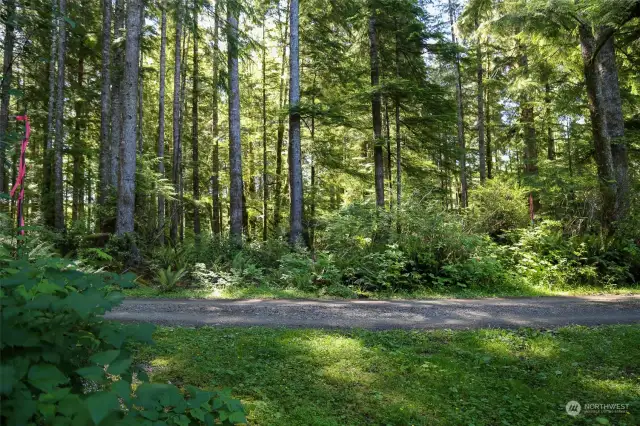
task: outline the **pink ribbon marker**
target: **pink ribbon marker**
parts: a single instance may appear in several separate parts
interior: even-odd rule
[[[25,115],[23,116],[17,116],[16,120],[25,122],[25,136],[21,145],[21,152],[19,162],[18,173],[16,181],[10,192],[10,196],[13,197],[17,189],[21,188],[18,198],[17,203],[18,227],[24,227],[23,205],[24,197],[24,180],[26,173],[26,152],[31,132],[29,117]],[[24,235],[24,230],[20,230],[21,235]]]

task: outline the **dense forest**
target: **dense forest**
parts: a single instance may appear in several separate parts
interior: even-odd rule
[[[221,273],[232,271],[246,282],[280,281],[297,286],[297,277],[287,279],[287,269],[297,268],[312,289],[334,285],[337,292],[460,285],[498,286],[525,271],[531,284],[632,285],[639,260],[635,159],[640,117],[638,71],[640,1],[473,0],[461,5],[452,1],[382,0],[360,1],[296,1],[112,0],[83,2],[6,0],[2,7],[3,64],[0,121],[0,181],[3,215],[6,229],[24,226],[68,256],[104,264],[113,270],[132,269],[154,281],[159,270],[177,284],[176,270],[194,281],[194,264]],[[30,138],[22,154],[26,115],[30,123]]]
[[[0,425],[352,425],[639,424],[640,290],[640,180],[635,165],[640,161],[640,0],[3,0],[0,4],[0,44],[3,54],[0,87]]]

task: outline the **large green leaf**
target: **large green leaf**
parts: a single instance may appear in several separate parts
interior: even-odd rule
[[[102,382],[105,378],[105,376],[103,368],[98,366],[89,366],[76,370],[76,373],[85,378],[97,382]]]
[[[14,384],[17,382],[17,378],[15,376],[15,371],[14,367],[6,365],[0,365],[0,394],[9,394],[12,392]]]
[[[113,392],[107,392],[103,391],[92,394],[88,397],[86,402],[93,422],[97,425],[105,418],[108,416],[111,411],[115,411],[119,409],[119,405],[117,395]]]
[[[118,395],[118,397],[122,398],[126,404],[130,404],[131,398],[131,387],[130,383],[124,380],[119,380],[114,382],[111,387],[114,392]]]
[[[120,354],[120,350],[109,350],[101,352],[95,354],[90,357],[90,361],[100,365],[107,365],[113,362]]]
[[[234,424],[242,423],[246,423],[246,418],[243,412],[234,412],[229,416],[228,421]]]
[[[65,383],[69,380],[56,366],[49,364],[38,364],[33,366],[29,369],[28,376],[28,380],[31,385],[45,392],[51,392],[55,386]]]
[[[111,363],[107,369],[107,373],[114,375],[119,375],[127,371],[130,366],[132,362],[131,358],[122,358],[124,359],[119,359]]]

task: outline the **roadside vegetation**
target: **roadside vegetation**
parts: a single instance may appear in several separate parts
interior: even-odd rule
[[[113,238],[102,248],[91,247],[95,237],[79,231],[69,233],[59,244],[82,263],[114,271],[131,270],[137,272],[136,288],[126,291],[126,295],[138,297],[192,297],[207,298],[280,297],[385,298],[526,296],[639,293],[636,278],[640,272],[640,250],[636,242],[640,237],[633,221],[628,221],[620,231],[608,237],[594,229],[585,229],[585,224],[551,219],[543,216],[532,223],[522,190],[517,184],[490,183],[481,189],[469,209],[461,213],[449,211],[442,205],[431,200],[406,203],[397,222],[403,225],[398,233],[395,214],[384,214],[372,204],[353,204],[321,219],[313,250],[301,247],[292,248],[285,239],[253,240],[241,245],[228,238],[204,236],[177,246],[159,246],[136,240],[141,260],[134,265],[130,263],[129,238]]]

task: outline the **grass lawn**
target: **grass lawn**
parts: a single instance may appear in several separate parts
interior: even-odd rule
[[[292,330],[256,328],[159,328],[155,335],[156,346],[140,348],[136,358],[153,366],[152,380],[205,387],[229,387],[246,405],[250,425],[535,425],[595,424],[640,425],[640,326],[608,326],[599,328],[571,327],[551,331],[523,330],[433,331],[360,331]],[[630,403],[626,414],[582,414],[575,418],[566,415],[565,406],[571,400],[586,403]]]
[[[608,294],[615,295],[640,294],[640,287],[613,287],[609,288],[595,287],[580,287],[552,289],[539,286],[507,286],[497,289],[466,289],[458,287],[444,288],[423,288],[411,292],[405,291],[376,293],[370,292],[360,293],[359,297],[371,299],[415,299],[438,298],[465,298],[498,297],[575,296]],[[303,291],[295,288],[290,289],[265,286],[232,287],[219,290],[211,290],[191,288],[180,288],[171,292],[161,292],[155,287],[141,285],[135,288],[123,290],[127,297],[152,298],[186,298],[209,299],[235,299],[258,298],[268,299],[279,298],[337,298],[323,296],[316,292]]]

